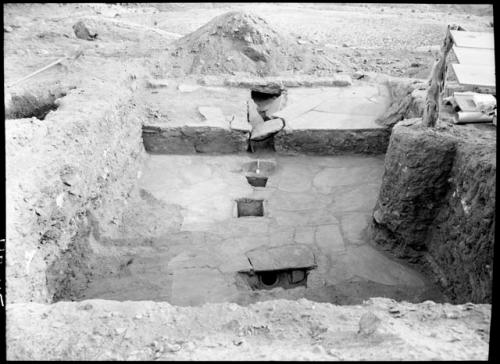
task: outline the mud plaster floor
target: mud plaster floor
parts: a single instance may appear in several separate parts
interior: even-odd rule
[[[132,258],[119,272],[92,281],[80,299],[99,298],[117,300],[142,300],[165,301],[178,305],[198,305],[208,302],[234,302],[246,304],[261,300],[280,298],[296,299],[302,297],[314,300],[345,304],[356,303],[373,296],[384,296],[400,300],[421,301],[428,299],[440,300],[422,276],[410,268],[390,259],[370,245],[367,229],[378,192],[383,171],[383,157],[360,157],[356,156],[322,157],[260,155],[261,160],[274,161],[278,167],[269,177],[266,187],[253,187],[247,182],[243,165],[255,160],[255,155],[241,154],[226,156],[150,155],[140,181],[141,188],[170,207],[177,205],[177,214],[162,217],[169,231],[149,240],[137,239],[137,246],[130,245],[114,247]],[[253,291],[237,277],[237,271],[252,268],[244,252],[260,247],[290,246],[296,244],[311,247],[318,265],[308,276],[307,287]],[[265,200],[263,217],[236,218],[235,200],[244,197]]]

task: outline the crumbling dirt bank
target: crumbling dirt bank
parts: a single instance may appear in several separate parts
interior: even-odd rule
[[[43,121],[34,118],[6,120],[6,141],[7,213],[9,220],[7,227],[7,302],[50,302],[69,286],[67,281],[76,274],[84,274],[89,268],[85,264],[86,240],[90,231],[90,218],[100,221],[102,229],[112,229],[133,190],[142,163],[143,149],[140,120],[134,116],[132,95],[126,73],[117,71],[114,86],[96,80],[87,82],[69,91],[67,96],[58,100],[60,105],[57,111],[49,113]],[[74,256],[65,263],[60,262],[67,250]]]
[[[384,298],[372,298],[362,305],[352,306],[337,306],[326,303],[316,303],[303,299],[296,301],[278,300],[261,302],[245,307],[232,303],[209,304],[199,307],[177,307],[167,303],[95,300],[78,302],[59,302],[51,305],[31,303],[12,304],[8,306],[7,358],[11,360],[270,360],[486,360],[488,356],[489,328],[491,306],[470,304],[455,306],[428,301],[418,304],[400,303]]]
[[[473,126],[454,126],[446,124],[437,129],[424,128],[419,123],[420,119],[404,120],[394,127],[385,161],[385,171],[379,197],[373,213],[375,241],[400,257],[425,264],[433,273],[436,279],[455,302],[491,302],[491,291],[495,214],[496,150],[495,131],[492,126],[488,129],[480,130]]]

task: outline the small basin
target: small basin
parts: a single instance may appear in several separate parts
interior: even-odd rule
[[[242,166],[242,170],[246,173],[246,176],[255,177],[267,177],[271,175],[275,172],[277,166],[274,161],[264,160],[256,160],[251,162],[246,163]]]

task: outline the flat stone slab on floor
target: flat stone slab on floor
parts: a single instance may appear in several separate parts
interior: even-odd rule
[[[287,106],[272,116],[284,118],[286,128],[275,137],[275,145],[276,151],[285,154],[301,153],[319,155],[330,155],[350,153],[371,154],[379,154],[384,153],[388,145],[390,133],[386,127],[375,121],[386,111],[390,104],[390,94],[386,86],[373,83],[357,83],[351,87],[341,88],[299,88],[289,89],[287,95]]]
[[[316,129],[329,130],[333,129],[350,130],[384,128],[374,121],[384,113],[390,104],[390,95],[386,85],[362,83],[346,88],[292,88],[287,91],[287,106],[281,110],[273,114],[276,117],[282,117],[285,121],[287,130],[297,130]]]
[[[267,271],[287,269],[309,268],[316,265],[314,255],[308,246],[303,246],[297,244],[272,247],[260,247],[245,253],[253,267],[253,271]]]

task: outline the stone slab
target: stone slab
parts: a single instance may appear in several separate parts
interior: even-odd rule
[[[299,101],[298,100],[294,102],[288,101],[286,107],[272,115],[274,117],[284,119],[287,125],[289,120],[291,120],[313,109],[322,103],[324,99],[327,95],[320,93],[308,96]]]
[[[269,248],[264,247],[245,252],[253,267],[253,271],[265,271],[286,269],[295,268],[308,268],[316,265],[314,254],[309,247],[293,244],[294,245],[281,246]]]
[[[250,138],[252,140],[256,140],[256,141],[264,139],[269,136],[282,130],[284,126],[284,123],[282,119],[277,118],[275,119],[269,120],[259,124],[255,125],[252,130]]]
[[[250,124],[254,127],[255,127],[260,124],[264,123],[264,120],[260,114],[259,114],[257,106],[253,100],[248,100],[247,104],[248,112],[248,120]]]
[[[178,86],[178,90],[181,92],[192,92],[197,90],[202,86],[195,84],[179,84]]]
[[[232,130],[239,131],[246,133],[250,133],[252,129],[252,125],[247,121],[239,118],[233,118],[230,123],[230,127]]]
[[[199,106],[198,109],[199,113],[204,117],[207,126],[214,127],[227,128],[228,123],[222,111],[219,107],[207,106]]]
[[[457,78],[459,84],[464,85],[486,87],[496,87],[495,70],[494,66],[475,65],[457,64],[452,64],[453,70]]]
[[[295,229],[294,240],[297,244],[301,244],[310,245],[314,243],[315,239],[315,228],[312,226],[300,226]]]
[[[259,111],[264,112],[266,116],[272,118],[272,115],[280,110],[281,110],[285,103],[285,94],[283,94],[279,96],[259,103],[260,104],[258,108]]]
[[[325,255],[334,254],[346,251],[345,250],[345,245],[338,225],[321,225],[316,228],[315,236],[315,240],[316,244]]]
[[[386,127],[380,125],[375,122],[376,118],[382,112],[379,108],[378,112],[375,112],[371,115],[362,115],[350,113],[342,113],[312,110],[307,112],[296,118],[286,120],[287,130],[359,130],[382,129]],[[347,107],[343,109],[349,109]]]
[[[452,49],[457,59],[460,64],[481,65],[491,67],[495,67],[495,54],[494,49],[473,48],[459,47],[455,45]]]
[[[455,45],[459,47],[478,48],[494,49],[494,33],[462,31],[452,30],[450,32]]]

